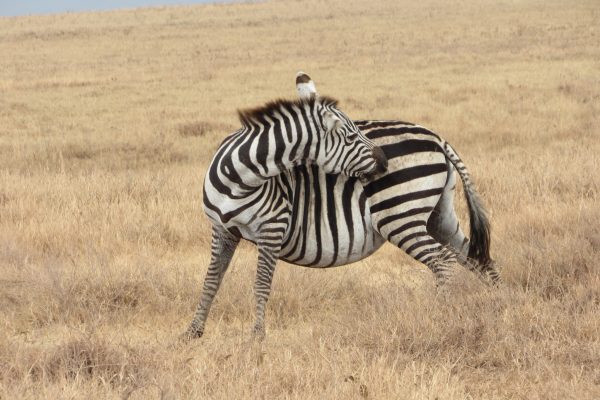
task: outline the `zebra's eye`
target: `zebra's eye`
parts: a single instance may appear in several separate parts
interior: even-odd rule
[[[359,135],[355,132],[349,132],[347,135],[347,139],[351,140],[355,140],[358,136]]]

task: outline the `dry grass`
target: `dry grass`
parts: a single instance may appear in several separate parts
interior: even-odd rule
[[[600,210],[599,206],[600,18],[595,1],[441,2],[313,2],[309,1],[187,7],[0,19],[0,385],[0,398],[247,398],[584,399],[600,398]],[[293,78],[298,68],[312,73],[321,92],[340,98],[344,110],[354,118],[396,118],[422,123],[440,132],[460,151],[493,215],[493,253],[503,267],[504,287],[487,290],[467,274],[442,292],[434,291],[431,274],[390,246],[355,266],[323,271],[279,266],[267,318],[267,338],[262,344],[249,341],[253,304],[251,288],[256,253],[250,245],[241,246],[210,316],[205,337],[188,345],[175,342],[193,314],[208,260],[209,226],[201,211],[201,182],[207,164],[222,137],[237,126],[235,108],[254,106],[276,97],[294,96]]]

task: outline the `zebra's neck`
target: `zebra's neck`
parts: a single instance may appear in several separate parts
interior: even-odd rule
[[[240,195],[252,191],[259,187],[267,180],[300,164],[313,162],[317,157],[320,146],[320,137],[318,133],[320,122],[313,107],[308,104],[302,106],[295,105],[289,108],[282,108],[269,115],[254,115],[245,122],[245,127],[232,135],[224,141],[211,164],[209,174],[213,183],[217,181],[224,183],[232,194]]]

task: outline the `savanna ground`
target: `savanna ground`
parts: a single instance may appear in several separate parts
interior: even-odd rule
[[[588,399],[600,397],[600,212],[599,208],[600,100],[600,12],[596,1],[472,1],[332,2],[312,1],[200,6],[10,18],[0,18],[0,398],[245,398]],[[503,268],[504,286],[490,290],[465,273],[442,291],[435,290],[431,273],[389,245],[363,263],[331,270],[310,270],[279,264],[267,316],[267,339],[260,344],[250,340],[254,304],[252,289],[256,252],[250,245],[240,247],[209,317],[205,337],[188,344],[177,343],[195,308],[209,257],[209,225],[201,210],[201,184],[209,159],[224,136],[237,127],[236,108],[256,106],[275,97],[295,97],[294,76],[299,68],[311,73],[321,93],[339,97],[342,109],[354,118],[396,118],[416,122],[438,131],[457,148],[472,173],[492,216],[493,254]]]

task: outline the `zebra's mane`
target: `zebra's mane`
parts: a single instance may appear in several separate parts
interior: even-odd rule
[[[296,100],[279,99],[269,102],[262,106],[254,108],[242,110],[238,110],[238,115],[241,123],[246,127],[251,127],[256,125],[256,121],[259,120],[264,119],[265,116],[275,118],[275,112],[281,113],[282,108],[293,114],[293,106],[302,108],[306,105],[312,106],[317,102],[323,105],[337,107],[338,102],[336,99],[326,96],[313,97],[306,99],[294,99]]]

